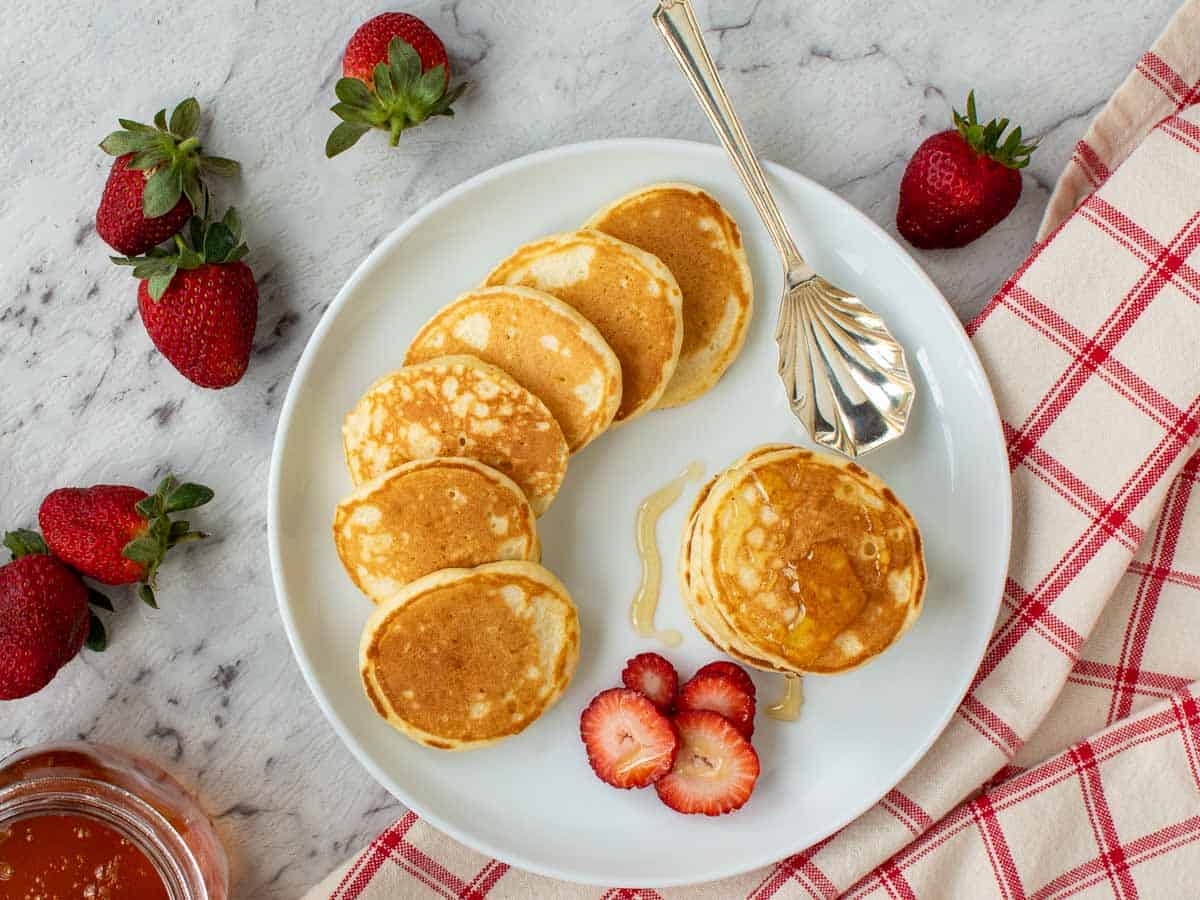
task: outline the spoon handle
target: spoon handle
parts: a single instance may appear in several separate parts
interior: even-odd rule
[[[706,46],[689,0],[661,0],[652,19],[691,83],[704,110],[731,159],[784,262],[789,288],[811,278],[815,273],[803,260],[790,235],[785,222],[771,193],[761,166],[751,147]]]

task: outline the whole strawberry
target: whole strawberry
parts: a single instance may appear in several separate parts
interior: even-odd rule
[[[4,543],[12,552],[13,560],[0,568],[0,700],[12,700],[35,693],[47,685],[64,665],[77,655],[89,635],[90,612],[88,606],[89,592],[79,576],[53,557],[37,534],[29,531],[16,531],[5,534]]]
[[[378,15],[359,27],[348,43],[343,58],[343,78],[338,81],[335,91],[340,102],[330,109],[343,120],[331,133],[326,144],[326,156],[332,157],[351,147],[370,129],[378,128],[389,132],[391,145],[395,147],[402,132],[434,116],[454,114],[451,106],[468,86],[465,82],[450,88],[450,64],[442,41],[422,20],[410,14],[393,12]]]
[[[175,107],[168,123],[164,109],[156,113],[154,127],[126,119],[119,119],[122,129],[109,134],[100,144],[101,149],[116,157],[103,192],[96,217],[97,234],[114,249],[127,256],[139,256],[168,239],[182,228],[194,210],[202,207],[203,175],[230,176],[240,169],[234,160],[203,155],[197,135],[201,108],[193,97]]]
[[[242,379],[248,365],[258,316],[258,292],[251,269],[241,260],[249,250],[241,240],[241,225],[235,210],[230,208],[222,221],[206,223],[194,216],[189,224],[190,243],[177,233],[174,252],[155,248],[146,256],[131,258],[112,257],[115,263],[133,266],[133,276],[141,280],[137,300],[142,321],[153,343],[184,377],[202,387],[216,389],[232,386]]]
[[[147,604],[157,607],[154,593],[157,572],[167,552],[176,545],[206,537],[204,533],[192,531],[187,520],[171,521],[170,514],[202,506],[213,498],[210,488],[190,483],[181,484],[172,476],[166,476],[151,496],[139,488],[120,485],[100,485],[87,488],[64,488],[53,491],[44,499],[39,510],[39,524],[51,552],[80,573],[106,584],[142,583],[139,594]]]
[[[925,249],[961,247],[975,240],[1006,217],[1016,205],[1022,190],[1020,170],[1027,165],[1037,142],[1022,143],[1022,131],[1019,126],[1002,141],[1009,119],[993,120],[982,126],[977,119],[973,90],[968,96],[966,117],[953,113],[955,129],[941,132],[925,139],[908,164],[900,185],[900,195],[896,221],[899,232],[914,246]]]

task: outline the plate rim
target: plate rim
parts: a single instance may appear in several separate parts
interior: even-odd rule
[[[542,161],[596,152],[631,150],[702,152],[727,163],[720,145],[676,138],[620,137],[562,144],[512,158],[468,177],[413,211],[361,260],[327,307],[308,338],[291,377],[274,432],[268,477],[267,536],[272,585],[291,653],[317,706],[339,739],[374,780],[402,804],[443,834],[476,851],[533,874],[579,884],[610,886],[617,882],[629,888],[681,887],[734,877],[781,861],[788,857],[753,858],[699,875],[655,880],[593,877],[513,854],[448,823],[434,811],[413,803],[402,786],[385,774],[362,748],[324,692],[301,641],[284,586],[278,520],[282,460],[298,396],[297,385],[304,381],[317,349],[351,295],[397,244],[402,244],[420,224],[468,192],[505,177],[509,172]],[[941,291],[908,250],[869,216],[828,188],[785,165],[763,160],[764,169],[773,177],[796,179],[846,210],[864,226],[898,249],[904,262],[941,303],[933,308],[959,328],[972,366],[986,390],[994,443],[1006,458],[1002,423],[991,382],[968,333]],[[954,694],[957,698],[928,737],[901,766],[898,778],[868,803],[829,827],[819,842],[862,816],[908,776],[945,730],[966,695],[991,636],[989,628],[976,651],[977,661]],[[1006,575],[1011,561],[1012,515],[1011,470],[1004,466],[1007,491],[1000,491],[1003,552],[1000,582],[993,587],[992,622],[999,616]]]

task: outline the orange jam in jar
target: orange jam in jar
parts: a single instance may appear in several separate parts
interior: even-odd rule
[[[0,897],[4,900],[76,900],[228,900],[228,863],[211,823],[183,788],[157,766],[109,747],[75,742],[55,744],[19,751],[0,762]]]

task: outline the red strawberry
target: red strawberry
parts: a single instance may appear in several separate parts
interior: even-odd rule
[[[749,675],[742,667],[728,660],[718,660],[705,665],[698,670],[693,677],[708,674],[714,674],[721,675],[731,680],[733,684],[749,696],[752,700],[756,699],[756,687]]]
[[[121,118],[122,129],[109,134],[100,145],[104,151],[116,157],[102,195],[96,218],[97,234],[114,249],[127,256],[140,256],[169,238],[183,227],[194,210],[201,207],[203,194],[202,175],[209,174],[224,176],[235,174],[240,167],[236,161],[203,155],[196,134],[200,118],[199,103],[191,97],[175,107],[168,124],[165,110],[158,111],[154,127]]]
[[[157,571],[167,551],[177,544],[206,537],[203,533],[191,531],[188,521],[171,521],[170,514],[200,506],[210,501],[214,493],[206,487],[189,483],[180,484],[173,476],[167,476],[152,496],[134,486],[102,485],[86,488],[66,488],[55,490],[44,499],[39,511],[39,523],[52,553],[83,574],[107,584],[125,584],[142,582],[141,597],[151,605],[156,605],[153,591]]]
[[[331,158],[352,146],[372,127],[389,131],[391,144],[395,146],[402,131],[438,115],[453,116],[452,105],[468,86],[465,82],[450,88],[450,64],[442,41],[421,19],[406,13],[384,13],[363,24],[348,41],[343,60],[343,75],[334,88],[339,101],[331,110],[343,120],[331,133],[326,144],[326,155]]]
[[[975,240],[1006,217],[1016,205],[1022,190],[1020,170],[1027,165],[1037,142],[1023,143],[1021,127],[1015,128],[1001,144],[1000,140],[1009,123],[1008,119],[993,120],[983,126],[977,121],[974,96],[972,91],[967,98],[967,118],[953,112],[955,130],[944,131],[925,139],[910,161],[900,184],[900,195],[896,221],[899,232],[914,246],[927,249],[960,247]]]
[[[387,60],[389,43],[396,36],[409,45],[417,52],[423,72],[440,65],[444,70],[444,83],[449,83],[450,67],[444,45],[438,36],[420,19],[408,13],[388,12],[376,16],[359,27],[348,42],[343,56],[343,76],[360,80],[374,88],[374,71],[377,64]]]
[[[677,713],[672,721],[679,733],[680,745],[673,768],[668,774],[655,783],[656,792],[664,804],[681,813],[716,816],[738,809],[745,804],[754,789],[760,770],[759,759],[750,742],[724,717],[709,710],[685,710]]]
[[[647,652],[631,658],[627,663],[622,673],[622,681],[626,688],[639,691],[645,695],[661,710],[665,711],[670,708],[678,687],[678,675],[671,663],[657,653]]]
[[[710,710],[723,716],[749,739],[754,733],[755,700],[741,689],[735,681],[723,675],[710,672],[706,674],[699,673],[683,685],[676,702],[677,710]]]
[[[217,389],[232,386],[241,380],[248,366],[258,314],[258,292],[251,269],[240,259],[249,251],[241,241],[240,223],[232,207],[221,222],[204,223],[196,218],[191,219],[191,247],[179,235],[175,235],[176,253],[158,250],[145,257],[112,259],[119,264],[133,266],[133,276],[143,280],[138,289],[138,304],[144,326],[156,347],[185,377],[201,387]]]
[[[4,544],[12,550],[14,560],[0,568],[0,700],[10,700],[30,695],[44,688],[63,666],[78,653],[89,633],[88,589],[77,575],[48,553],[45,545],[35,532],[18,531],[5,534]]]
[[[599,778],[612,786],[624,789],[646,787],[671,770],[678,746],[678,739],[670,721],[662,715],[646,696],[635,690],[616,688],[600,692],[581,714],[580,731],[591,766]]]

